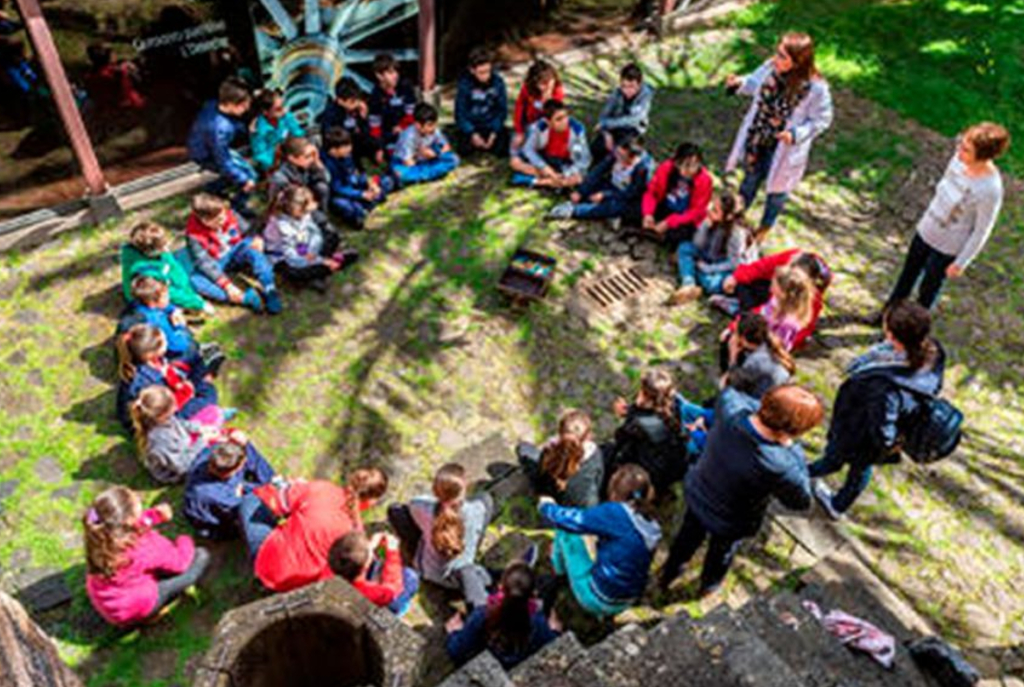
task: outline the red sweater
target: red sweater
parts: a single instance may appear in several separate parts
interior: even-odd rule
[[[732,275],[737,285],[748,284],[759,281],[771,281],[777,269],[788,264],[800,254],[804,252],[799,249],[791,249],[772,254],[750,263],[739,265]],[[811,318],[806,326],[798,332],[794,339],[793,348],[795,350],[802,346],[807,339],[814,334],[821,313],[824,305],[824,290],[816,292],[814,299]],[[823,265],[826,264],[822,258],[816,255]],[[735,328],[736,320],[730,327]],[[758,313],[763,305],[756,309]]]
[[[529,126],[542,117],[544,102],[536,99],[528,92],[524,82],[516,101],[514,111],[514,129],[516,133],[525,135]],[[553,90],[551,99],[560,101],[564,101],[564,90],[562,84],[558,81]]]
[[[388,606],[403,590],[402,561],[400,551],[396,548],[386,550],[380,581],[369,581],[362,575],[352,583],[355,588],[374,604],[378,606]]]
[[[699,226],[706,217],[713,190],[713,181],[706,168],[702,167],[693,178],[689,206],[686,212],[669,215],[666,219],[667,226],[671,229],[686,225]],[[676,165],[671,159],[658,166],[642,200],[642,216],[654,216],[658,205],[663,202],[671,190],[669,186]]]
[[[256,575],[267,588],[276,591],[289,591],[332,576],[327,560],[330,547],[337,539],[354,530],[362,530],[363,526],[358,509],[349,490],[330,482],[317,480],[303,483],[293,483],[284,491],[271,483],[253,491],[278,518],[287,518],[270,534],[257,553],[254,567]]]

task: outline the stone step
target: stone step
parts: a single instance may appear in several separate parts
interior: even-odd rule
[[[489,651],[484,651],[462,666],[443,681],[436,687],[516,687],[495,657]]]
[[[546,646],[511,671],[510,678],[517,687],[605,687],[603,682],[595,680],[592,674],[585,680],[579,680],[575,670],[576,664],[588,659],[587,650],[571,631],[567,631],[557,639]]]
[[[874,681],[871,675],[862,670],[857,658],[823,629],[818,621],[802,607],[800,598],[791,592],[782,592],[770,598],[759,597],[746,604],[738,613],[747,628],[769,645],[781,659],[788,663],[809,687],[884,687],[884,682]]]
[[[721,656],[705,651],[699,640],[695,621],[683,614],[665,620],[649,631],[650,644],[647,654],[650,665],[648,669],[658,678],[644,684],[685,685],[689,687],[738,687],[743,684],[731,675]]]
[[[650,639],[647,632],[637,624],[626,624],[597,644],[589,648],[586,660],[578,663],[574,672],[579,680],[585,683],[602,683],[610,687],[640,687],[646,683],[645,674],[647,670],[644,654]]]
[[[745,687],[805,687],[806,683],[798,675],[770,646],[756,635],[755,631],[744,626],[743,621],[724,605],[717,608],[693,625],[698,643],[705,652],[720,659],[729,677],[728,683]]]

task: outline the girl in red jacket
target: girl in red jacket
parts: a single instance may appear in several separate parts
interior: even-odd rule
[[[725,295],[711,296],[709,303],[732,317],[741,311],[753,310],[767,302],[771,296],[771,284],[777,270],[788,265],[803,271],[809,278],[813,286],[810,320],[795,334],[792,344],[794,350],[799,348],[814,332],[824,304],[824,295],[832,280],[832,274],[827,264],[819,255],[797,249],[792,249],[764,257],[759,260],[739,266],[723,285]]]
[[[701,148],[692,143],[681,143],[672,158],[659,165],[642,200],[642,227],[654,233],[664,241],[672,245],[691,240],[697,228],[705,219],[712,196],[713,182],[710,174],[704,166]]]
[[[557,72],[551,64],[542,60],[537,60],[530,67],[515,104],[514,113],[514,131],[511,148],[513,154],[517,152],[524,142],[529,126],[543,116],[545,103],[550,100],[565,101],[564,90]]]
[[[101,492],[83,518],[84,538],[87,562],[86,591],[92,605],[107,622],[120,626],[134,625],[154,616],[165,606],[198,581],[208,565],[209,555],[205,549],[195,547],[191,538],[183,534],[172,541],[157,533],[153,528],[172,519],[172,508],[166,503],[144,511],[137,494],[123,486],[116,486]]]

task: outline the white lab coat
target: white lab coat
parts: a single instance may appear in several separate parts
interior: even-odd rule
[[[829,128],[833,120],[832,98],[828,84],[823,78],[813,78],[807,94],[796,106],[785,128],[794,134],[794,143],[790,145],[780,141],[775,151],[766,185],[767,193],[790,193],[796,188],[806,171],[813,140]],[[726,173],[734,170],[744,161],[747,134],[755,118],[758,105],[760,88],[773,69],[772,60],[768,60],[754,72],[746,76],[737,92],[754,98],[739,130],[726,165]]]

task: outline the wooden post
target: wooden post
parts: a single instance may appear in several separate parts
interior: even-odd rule
[[[421,90],[426,100],[430,100],[429,95],[433,93],[436,83],[436,23],[435,0],[419,0],[419,14],[418,18],[419,36],[419,73]]]
[[[53,98],[79,164],[90,195],[99,197],[107,194],[107,185],[90,139],[86,130],[52,36],[43,16],[38,0],[17,0],[28,32],[52,93]]]
[[[0,670],[0,685],[7,687],[39,687],[43,685],[54,687],[83,687],[81,683],[67,665],[62,662],[52,641],[32,620],[16,600],[0,591]]]

